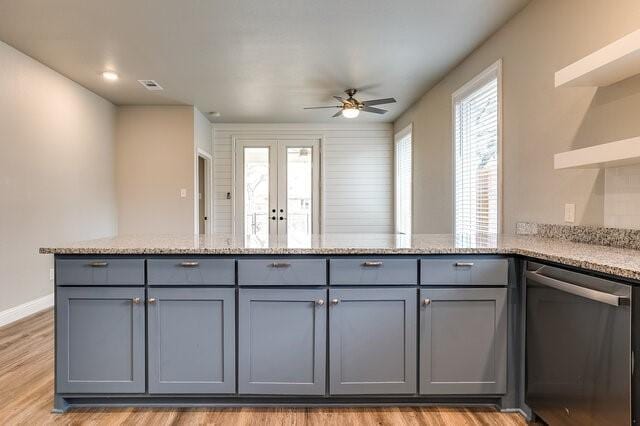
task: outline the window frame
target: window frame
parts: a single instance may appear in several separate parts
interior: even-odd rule
[[[480,88],[493,78],[497,78],[497,186],[497,204],[496,208],[497,214],[497,233],[501,234],[503,223],[503,182],[502,159],[503,109],[502,82],[502,59],[500,58],[451,94],[451,142],[452,164],[452,181],[453,185],[452,190],[453,233],[456,234],[457,226],[456,201],[457,197],[456,140],[456,105],[459,100],[466,97],[471,93]]]
[[[394,233],[398,234],[400,233],[398,220],[399,218],[399,210],[400,204],[398,198],[398,186],[399,181],[398,174],[398,160],[396,154],[396,146],[401,140],[408,136],[410,137],[411,153],[411,173],[410,198],[411,209],[410,214],[410,233],[402,233],[405,235],[411,235],[413,232],[413,223],[414,199],[413,195],[414,181],[414,164],[413,123],[409,123],[408,125],[394,134],[393,145],[393,150],[394,190]]]

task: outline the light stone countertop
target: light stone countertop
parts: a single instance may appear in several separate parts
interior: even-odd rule
[[[39,253],[46,254],[75,255],[156,255],[171,254],[194,255],[244,255],[248,254],[267,255],[370,255],[405,254],[421,255],[434,254],[494,254],[519,255],[640,281],[640,250],[636,250],[571,242],[567,240],[518,235],[474,234],[415,234],[411,236],[395,234],[327,234],[313,236],[311,243],[304,246],[288,244],[286,240],[275,241],[268,247],[259,243],[245,244],[227,235],[178,236],[174,235],[134,236],[121,236],[41,248]]]

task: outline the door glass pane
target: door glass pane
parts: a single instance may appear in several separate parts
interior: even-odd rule
[[[312,148],[306,147],[296,148],[288,147],[287,152],[287,238],[289,246],[302,247],[307,247],[311,246],[312,220]]]
[[[269,148],[265,147],[246,147],[244,150],[244,211],[245,245],[248,247],[268,247],[269,241]]]

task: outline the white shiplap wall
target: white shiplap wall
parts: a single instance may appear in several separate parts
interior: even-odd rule
[[[323,233],[393,233],[393,159],[392,124],[374,123],[336,124],[213,124],[214,140],[214,233],[232,233],[232,201],[226,198],[228,192],[232,192],[232,138],[264,138],[322,136],[321,177],[321,222]]]

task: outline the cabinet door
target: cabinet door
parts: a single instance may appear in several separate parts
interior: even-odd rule
[[[326,290],[280,289],[239,289],[239,335],[238,380],[239,394],[325,395],[326,325]]]
[[[148,324],[149,394],[207,393],[235,393],[235,290],[231,288],[149,288],[148,293]]]
[[[506,390],[507,348],[507,331],[506,288],[494,288],[474,289],[464,288],[462,289],[421,289],[420,328],[420,393],[436,395],[445,394],[503,394]]]
[[[415,289],[381,289],[330,289],[330,390],[332,394],[410,394],[416,392],[416,370],[417,320],[416,303],[417,293]]]
[[[77,287],[73,288],[58,287],[56,305],[57,349],[57,393],[145,393],[145,335],[144,288]]]

